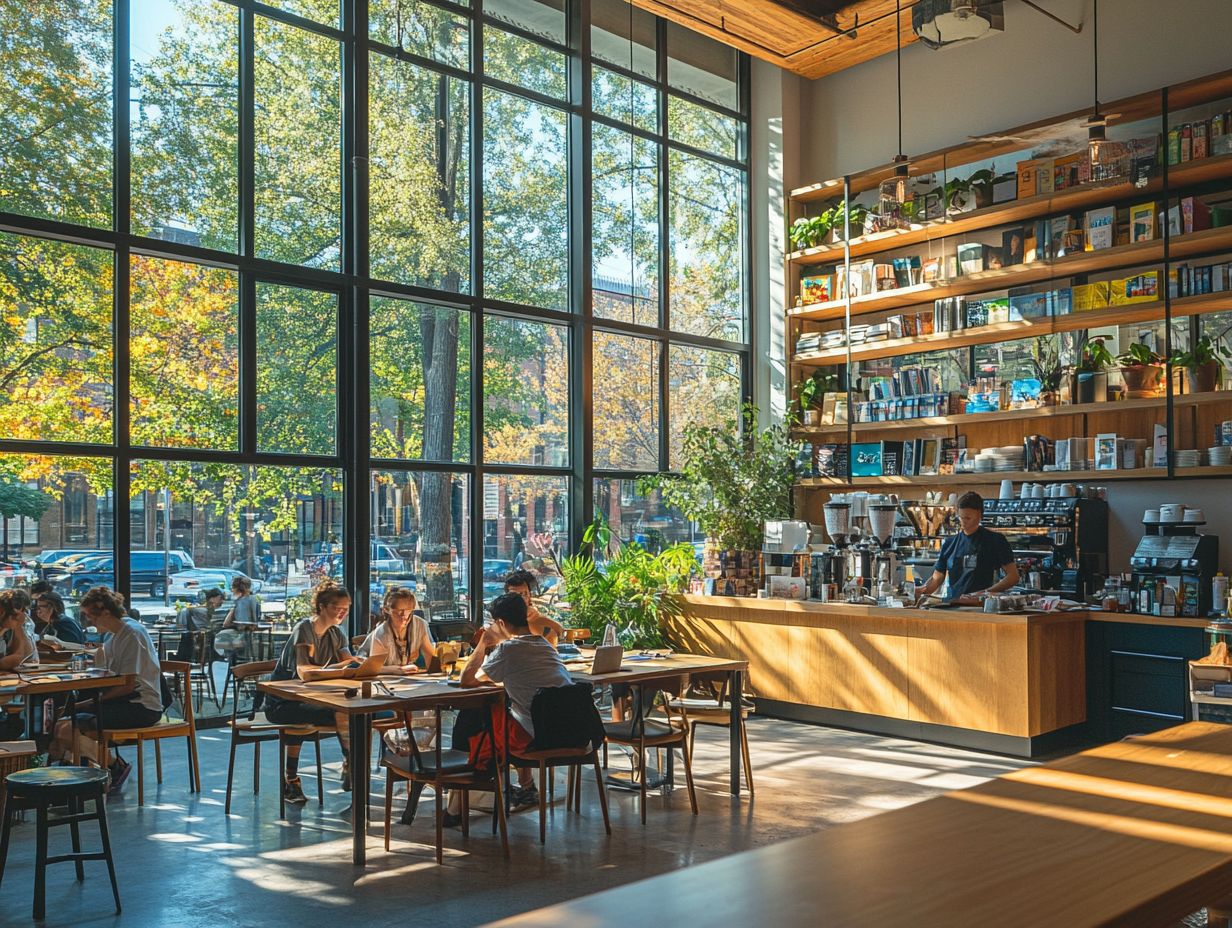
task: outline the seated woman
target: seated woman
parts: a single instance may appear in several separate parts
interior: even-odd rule
[[[339,627],[346,617],[351,605],[351,596],[345,588],[328,579],[317,586],[312,593],[313,615],[302,620],[294,626],[271,675],[272,681],[312,678],[312,670],[338,668],[347,664],[351,657],[346,636]],[[285,700],[266,693],[265,714],[270,721],[280,725],[301,724],[319,726],[336,726],[343,753],[343,789],[351,790],[349,766],[349,716],[294,700]],[[307,802],[298,775],[298,763],[304,738],[287,735],[285,739],[286,751],[283,792],[286,801],[301,804]]]
[[[85,645],[85,633],[77,622],[66,614],[63,600],[58,593],[48,591],[35,596],[34,608],[35,630],[40,637],[50,634],[61,641]]]
[[[0,659],[0,671],[15,671],[28,662],[36,660],[36,648],[34,642],[27,632],[26,624],[29,618],[30,597],[24,590],[11,589],[0,593],[0,632],[4,639],[4,648],[3,655]]]
[[[538,590],[538,583],[534,575],[526,570],[515,570],[505,577],[503,590],[507,593],[515,593],[521,597],[527,606],[527,617],[531,633],[547,638],[550,644],[557,645],[564,629],[560,623],[540,613],[533,601],[533,596]]]
[[[160,665],[154,644],[146,628],[127,615],[122,595],[104,587],[94,587],[82,598],[80,606],[82,617],[87,626],[110,635],[95,654],[95,667],[134,677],[133,682],[107,688],[99,693],[96,713],[77,714],[76,750],[79,754],[109,768],[112,775],[112,791],[119,790],[132,768],[117,755],[113,763],[106,748],[100,754],[95,733],[101,724],[103,731],[145,727],[156,724],[164,711]],[[49,753],[52,761],[71,756],[73,726],[69,720],[61,720],[57,725]]]
[[[418,602],[415,593],[407,588],[395,587],[387,591],[382,602],[381,622],[368,636],[358,649],[362,655],[369,656],[382,653],[386,655],[384,666],[400,668],[404,673],[415,673],[420,669],[415,662],[422,657],[425,669],[435,655],[435,645],[425,620],[413,613]]]
[[[237,576],[232,579],[230,588],[234,597],[234,605],[215,634],[214,644],[217,651],[226,652],[232,664],[245,647],[246,641],[245,632],[260,623],[261,616],[260,607],[252,593],[252,581],[244,576]]]

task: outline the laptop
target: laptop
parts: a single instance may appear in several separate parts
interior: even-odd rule
[[[589,674],[596,675],[621,671],[621,666],[623,655],[623,647],[618,645],[600,646],[596,648],[591,668]]]
[[[375,677],[384,665],[386,655],[382,653],[377,653],[364,658],[361,663],[360,658],[353,658],[347,666],[326,669],[304,670],[303,675],[304,680],[351,679]]]

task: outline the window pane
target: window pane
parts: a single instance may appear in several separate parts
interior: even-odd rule
[[[418,0],[369,0],[369,35],[375,40],[421,56],[462,68],[469,67],[469,20]]]
[[[656,489],[645,495],[638,491],[637,479],[611,479],[597,478],[593,481],[595,510],[604,516],[614,537],[625,543],[636,542],[652,553],[657,553],[673,544],[681,542],[698,542],[699,560],[701,553],[702,537],[694,535],[693,526],[678,510],[665,504]]]
[[[415,588],[420,607],[433,624],[467,620],[470,616],[469,578],[470,548],[469,475],[455,473],[379,470],[372,472],[371,538],[373,549],[370,574],[374,590],[384,591],[395,584]],[[456,633],[448,626],[438,626],[431,629],[435,638]],[[380,605],[374,602],[374,614]]]
[[[338,301],[335,293],[299,289],[280,285],[261,283],[257,284],[257,446],[260,451],[292,453],[333,454],[336,449],[336,403],[337,399],[336,340],[338,320]]]
[[[701,422],[730,423],[738,427],[742,394],[740,357],[733,353],[676,345],[671,345],[668,360],[670,425],[670,469],[680,465],[684,426]]]
[[[485,89],[484,188],[484,291],[491,298],[555,309],[568,309],[568,273],[567,118],[564,112],[509,94]]]
[[[131,217],[133,233],[234,252],[237,246],[238,160],[238,85],[237,66],[238,16],[234,8],[214,0],[134,0],[132,8]]]
[[[732,159],[739,158],[739,123],[733,118],[725,116],[707,108],[670,96],[668,102],[668,127],[669,137],[676,141]]]
[[[112,326],[113,253],[76,245],[0,233],[0,384],[0,435],[19,440],[110,442],[112,438],[113,331]]]
[[[484,29],[484,63],[485,75],[494,79],[516,84],[540,93],[563,99],[568,96],[565,54],[552,51],[519,36],[489,26]]]
[[[673,331],[741,341],[744,332],[743,231],[742,214],[744,173],[707,160],[674,151],[669,153],[670,294],[670,320]]]
[[[112,558],[114,538],[113,466],[108,459],[58,456],[0,455],[0,493],[12,508],[0,520],[0,562],[24,562],[12,576],[16,582],[26,584],[35,580],[46,580],[67,599],[74,591],[72,567],[82,561]],[[114,586],[114,577],[77,575],[81,584]],[[76,606],[70,606],[70,614],[76,615]]]
[[[375,53],[370,60],[370,257],[373,277],[454,292],[468,292],[470,251],[469,197],[469,84]]]
[[[261,0],[269,5],[285,11],[328,26],[339,27],[340,9],[339,0]]]
[[[593,312],[594,316],[653,326],[659,325],[659,257],[658,144],[596,123],[592,135],[592,261]]]
[[[470,461],[470,314],[455,309],[388,298],[371,298],[370,335],[371,456],[380,458]]]
[[[262,617],[278,625],[275,640],[286,637],[282,626],[310,614],[307,592],[324,578],[343,581],[343,487],[341,471],[325,469],[140,460],[131,464],[131,508],[134,520],[130,558],[133,604],[146,620],[203,601],[205,589],[222,589],[227,600],[214,618],[220,623],[233,602],[230,581],[239,574],[251,579]]]
[[[559,326],[494,317],[487,317],[484,330],[484,455],[487,462],[564,467],[568,465],[568,380],[567,330]]]
[[[0,160],[0,210],[99,227],[112,226],[112,6],[110,0],[41,0],[35,3],[0,3],[0,23],[5,65],[0,71],[0,138],[5,154]]]
[[[650,132],[656,132],[658,127],[657,92],[654,88],[595,65],[592,70],[592,108],[598,114],[630,124]]]
[[[656,20],[652,14],[622,0],[594,0],[591,4],[591,28],[592,56],[651,79],[656,78]]]
[[[566,42],[565,0],[484,0],[484,14],[492,19],[518,27],[547,41],[562,45]]]
[[[654,471],[659,469],[659,342],[596,331],[594,335],[593,368],[593,460],[595,468]]]
[[[738,72],[738,55],[735,49],[669,21],[667,25],[668,83],[670,87],[733,110],[740,108],[737,78]]]
[[[255,22],[255,221],[256,255],[262,258],[329,269],[339,269],[341,222],[341,80],[339,43],[327,38],[257,16]]]
[[[234,272],[174,261],[134,256],[130,260],[131,288],[130,333],[130,400],[132,444],[165,447],[195,447],[234,451],[238,446],[238,280]]]
[[[541,576],[546,572],[542,559],[548,547],[568,548],[568,478],[562,477],[487,474],[484,479],[483,496],[483,584],[484,602],[488,603],[504,589],[500,582],[509,570],[525,566]]]

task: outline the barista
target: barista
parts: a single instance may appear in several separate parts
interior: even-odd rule
[[[983,498],[974,492],[968,492],[959,497],[956,509],[962,531],[944,541],[932,577],[923,585],[916,588],[917,600],[939,588],[948,575],[950,602],[962,605],[974,605],[980,602],[982,594],[993,594],[1009,589],[1019,582],[1020,576],[1010,545],[1004,536],[980,525],[984,507]],[[999,581],[996,576],[999,569],[1004,574]]]

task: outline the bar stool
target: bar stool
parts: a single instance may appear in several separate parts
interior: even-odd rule
[[[35,808],[37,813],[36,851],[33,918],[41,921],[45,916],[45,872],[48,864],[72,861],[75,865],[77,880],[84,881],[83,860],[106,860],[118,916],[121,908],[105,813],[104,798],[109,776],[105,770],[85,767],[51,767],[30,769],[11,774],[6,779],[10,808]],[[73,850],[71,854],[47,857],[48,827],[69,824]],[[101,852],[81,853],[79,824],[85,821],[98,821],[102,848]],[[2,879],[9,845],[12,817],[6,814],[0,834],[0,879]],[[49,805],[66,803],[70,812],[66,815],[48,818]],[[95,810],[92,814],[82,811],[83,801],[93,801]]]

